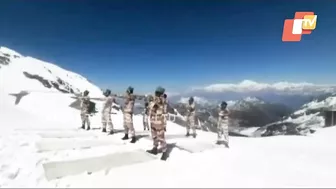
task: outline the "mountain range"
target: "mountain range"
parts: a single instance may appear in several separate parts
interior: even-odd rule
[[[296,109],[308,102],[312,100],[317,96],[323,94],[336,92],[336,85],[327,84],[325,85],[308,83],[304,82],[300,83],[280,82],[275,83],[271,84],[264,83],[260,83],[250,80],[245,80],[241,82],[236,84],[228,83],[216,84],[212,84],[207,86],[199,87],[192,87],[188,90],[181,93],[174,94],[171,98],[175,101],[180,101],[184,99],[189,96],[197,96],[199,103],[206,103],[220,101],[240,100],[241,99],[251,97],[257,97],[266,101],[274,103],[279,103],[287,105],[291,108]]]

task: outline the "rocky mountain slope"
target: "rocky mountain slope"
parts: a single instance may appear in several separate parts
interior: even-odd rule
[[[320,95],[310,102],[305,104],[298,110],[297,110],[290,115],[279,121],[268,124],[258,129],[254,134],[256,136],[263,136],[286,135],[299,135],[313,133],[316,128],[325,127],[325,110],[331,109],[336,107],[336,94],[329,93],[329,94]]]
[[[285,105],[270,103],[266,102],[260,99],[250,97],[236,101],[231,101],[228,106],[231,112],[230,121],[231,130],[239,130],[243,128],[253,127],[257,127],[262,126],[269,123],[280,120],[284,116],[288,115],[293,111]],[[196,103],[197,109],[196,117],[198,126],[204,130],[216,131],[216,127],[218,116],[218,105],[200,104]],[[175,104],[172,104],[173,108],[177,110],[178,113],[182,115],[186,115],[187,111],[186,107],[184,103],[179,103]],[[184,124],[180,122],[179,124]]]
[[[189,96],[196,96],[202,99],[206,99],[207,101],[218,100],[236,100],[243,99],[249,97],[258,97],[268,102],[277,103],[283,104],[291,108],[296,109],[300,108],[302,105],[309,102],[319,95],[336,92],[336,85],[332,85],[328,84],[327,85],[307,83],[306,82],[296,83],[284,82],[270,83],[263,83],[249,80],[245,80],[239,83],[227,83],[213,84],[206,86],[194,87],[182,93],[183,94],[175,95],[174,97],[176,101],[182,97]]]

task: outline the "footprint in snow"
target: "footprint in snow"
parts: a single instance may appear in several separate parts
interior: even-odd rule
[[[20,168],[16,168],[15,170],[11,170],[9,173],[5,173],[5,176],[9,179],[13,180],[17,177],[20,172]]]
[[[20,146],[21,147],[25,147],[29,145],[26,141],[25,143],[21,143]]]

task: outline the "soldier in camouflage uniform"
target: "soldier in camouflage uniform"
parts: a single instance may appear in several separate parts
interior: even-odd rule
[[[193,131],[193,137],[196,138],[196,134],[195,117],[195,104],[194,99],[195,98],[191,97],[189,98],[189,102],[187,106],[187,128],[186,126],[187,130],[187,134],[186,135],[187,137],[190,136],[190,129],[194,130]]]
[[[104,93],[104,95],[106,98],[104,99],[105,101],[103,105],[102,114],[102,123],[103,127],[102,132],[107,132],[106,128],[107,124],[109,126],[108,130],[110,135],[114,134],[114,130],[112,121],[111,116],[111,112],[113,103],[116,103],[115,98],[111,96],[111,92],[108,88]]]
[[[142,114],[143,114],[143,121],[144,131],[147,130],[151,130],[149,129],[148,116],[149,112],[149,108],[148,105],[149,107],[149,102],[145,102],[145,105],[144,110]]]
[[[135,133],[133,122],[133,110],[135,102],[135,97],[133,94],[134,87],[129,87],[128,88],[124,97],[125,99],[125,105],[123,108],[123,114],[124,118],[123,123],[125,131],[125,135],[122,139],[122,140],[126,140],[129,139],[129,132],[131,136],[131,143],[135,143],[136,142],[136,138]]]
[[[155,92],[155,95],[153,103],[151,103],[150,111],[151,131],[153,142],[153,147],[151,150],[147,150],[147,152],[155,155],[159,153],[159,151],[163,152],[161,159],[165,161],[168,157],[167,150],[167,144],[165,138],[165,117],[164,113],[165,101],[163,95],[165,91],[165,89],[161,87],[158,87]],[[160,150],[158,149],[159,145],[162,146]]]
[[[148,95],[148,100],[145,104],[145,108],[143,114],[143,120],[144,130],[148,129],[149,130],[150,130],[149,125],[149,120],[148,122],[150,111],[150,105],[153,101],[153,97],[150,95],[149,97]]]
[[[87,124],[87,128],[86,129],[89,130],[90,130],[90,126],[89,113],[90,99],[88,95],[89,93],[89,91],[85,90],[82,97],[80,97],[81,105],[81,113],[82,127],[80,128],[85,129],[85,125],[86,124]]]
[[[218,139],[216,144],[221,145],[219,144],[223,144],[227,147],[229,147],[229,131],[228,127],[229,121],[229,112],[227,108],[227,104],[226,102],[222,102],[219,111],[218,126],[217,131],[218,135]]]
[[[164,129],[166,132],[167,120],[169,115],[168,114],[168,109],[167,111],[168,106],[168,102],[167,95],[165,94],[163,94],[164,108],[164,116],[165,114],[164,119],[165,117],[164,122],[164,128],[166,129]]]

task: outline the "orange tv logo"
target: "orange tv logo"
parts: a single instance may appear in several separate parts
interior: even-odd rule
[[[314,14],[314,12],[296,12],[294,18],[295,19],[286,19],[284,22],[283,32],[282,37],[282,41],[285,42],[297,42],[301,41],[301,36],[304,34],[311,34],[312,32],[316,27],[317,19],[317,15]]]

